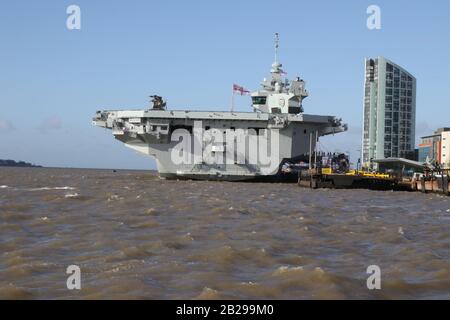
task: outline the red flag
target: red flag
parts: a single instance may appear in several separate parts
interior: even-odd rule
[[[233,93],[237,93],[241,95],[251,94],[250,93],[250,91],[241,86],[234,84],[233,85]]]

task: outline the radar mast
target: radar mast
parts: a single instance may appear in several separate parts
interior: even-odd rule
[[[267,113],[286,113],[297,114],[303,111],[302,100],[308,96],[308,93],[305,89],[305,82],[300,77],[296,77],[294,80],[290,81],[283,76],[287,74],[282,69],[282,65],[279,61],[278,53],[279,47],[279,33],[275,33],[274,41],[275,57],[270,69],[271,77],[270,79],[264,79],[261,84],[262,88],[258,91],[252,92],[252,105],[255,111]]]

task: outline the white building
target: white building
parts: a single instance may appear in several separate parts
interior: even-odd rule
[[[428,161],[433,162],[447,169],[450,168],[450,128],[441,128],[436,130],[432,135],[421,137],[421,141],[419,145],[419,161],[424,162]]]

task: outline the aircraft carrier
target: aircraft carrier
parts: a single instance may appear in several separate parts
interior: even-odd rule
[[[93,119],[93,124],[100,127],[111,129],[113,136],[128,147],[155,159],[160,177],[171,179],[195,179],[241,181],[253,180],[262,181],[279,181],[286,180],[291,166],[306,160],[315,149],[319,137],[346,131],[348,126],[335,116],[304,114],[302,101],[308,96],[304,81],[299,77],[288,80],[277,57],[278,43],[278,35],[276,35],[275,50],[275,60],[271,67],[270,78],[262,81],[260,89],[251,93],[239,86],[235,86],[238,93],[242,94],[248,92],[251,97],[253,110],[247,112],[221,111],[167,110],[165,101],[160,96],[152,96],[153,105],[150,109],[136,110],[112,110],[98,111]]]

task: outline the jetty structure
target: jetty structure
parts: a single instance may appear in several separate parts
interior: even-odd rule
[[[359,189],[382,190],[409,191],[418,191],[424,193],[438,193],[446,195],[450,195],[450,168],[434,163],[425,163],[402,158],[389,158],[373,160],[377,163],[379,171],[369,171],[356,169],[350,170],[349,161],[346,155],[342,154],[330,159],[327,166],[322,166],[321,161],[315,162],[311,168],[298,171],[298,185],[302,187],[306,187],[314,189],[320,188],[343,189]]]
[[[155,158],[159,177],[170,179],[197,179],[239,181],[283,181],[293,176],[291,172],[282,169],[300,161],[312,153],[320,137],[347,131],[347,125],[338,117],[327,115],[319,115],[304,113],[303,101],[308,95],[304,80],[297,76],[289,82],[278,58],[279,36],[275,35],[275,59],[270,70],[270,78],[262,81],[260,89],[251,92],[252,110],[245,112],[231,110],[221,111],[169,110],[163,98],[156,95],[152,96],[153,105],[150,109],[130,110],[132,109],[98,111],[93,119],[93,125],[100,127],[110,129],[114,137],[130,148],[144,154]],[[243,87],[237,86],[237,90],[244,92]]]

